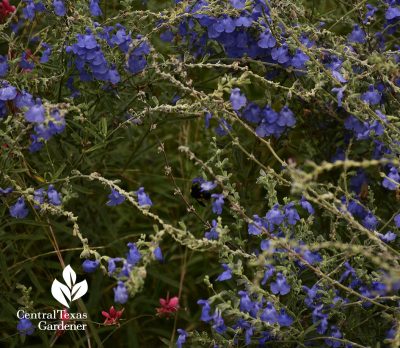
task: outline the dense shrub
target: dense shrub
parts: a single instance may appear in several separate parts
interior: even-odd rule
[[[400,0],[347,1],[265,0],[132,1],[68,0],[1,0],[0,5],[0,196],[1,344],[12,347],[22,346],[211,347],[271,346],[276,347],[396,347],[400,345],[399,309],[400,271],[399,267],[400,197],[399,131],[400,53],[399,48]],[[86,331],[41,330],[37,319],[17,318],[18,310],[31,313],[63,309],[62,321],[73,322],[49,290],[69,264],[88,285],[87,295],[71,304],[70,313],[88,313]]]

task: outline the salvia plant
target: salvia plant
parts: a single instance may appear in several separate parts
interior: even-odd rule
[[[400,117],[400,0],[140,0],[1,0],[0,7],[0,231],[1,346],[142,347],[400,347]],[[16,313],[45,313],[60,309],[59,322],[87,324],[85,330],[42,330],[39,317],[18,317]]]

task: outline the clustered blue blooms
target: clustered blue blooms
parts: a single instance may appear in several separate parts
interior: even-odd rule
[[[129,295],[125,281],[130,278],[130,273],[133,269],[139,263],[142,258],[142,255],[135,243],[127,243],[128,251],[125,258],[118,257],[114,258],[108,258],[108,265],[107,267],[109,276],[117,279],[117,285],[114,289],[114,301],[117,303],[123,304],[128,301]],[[100,267],[100,260],[95,260],[85,259],[82,264],[82,269],[87,273],[95,272]],[[154,251],[154,258],[159,261],[163,260],[161,249],[157,246]]]
[[[129,54],[126,66],[126,70],[132,74],[136,74],[144,70],[147,65],[147,57],[150,52],[150,45],[140,34],[133,40],[130,32],[127,32],[126,28],[120,24],[115,25],[115,27],[110,26],[104,27],[100,27],[97,23],[98,28],[95,34],[91,29],[87,28],[85,34],[79,34],[76,36],[77,42],[67,47],[65,51],[73,56],[72,63],[78,71],[80,80],[86,82],[96,80],[110,83],[114,85],[119,83],[121,79],[120,74],[117,69],[116,65],[107,61],[100,44],[98,40],[104,41],[111,48],[117,47],[124,55]],[[92,15],[97,16],[101,15],[101,11],[98,6],[98,2],[91,0],[91,7]]]
[[[161,38],[167,41],[172,41],[175,35],[184,39],[189,45],[195,55],[203,55],[213,49],[207,47],[207,41],[214,40],[219,43],[224,49],[226,56],[230,58],[236,58],[247,56],[264,62],[273,63],[287,67],[291,67],[301,70],[305,69],[309,58],[299,47],[294,52],[290,52],[288,45],[285,41],[284,34],[278,38],[276,37],[277,33],[272,33],[269,25],[271,20],[269,13],[269,8],[265,1],[259,0],[251,1],[248,6],[245,6],[245,1],[230,0],[230,4],[233,8],[237,9],[239,14],[236,16],[230,16],[225,14],[218,16],[214,16],[204,13],[198,13],[201,11],[206,11],[209,7],[209,1],[202,0],[191,6],[186,6],[186,12],[193,14],[193,17],[188,17],[179,24],[175,32],[174,28],[170,28],[161,34]],[[198,22],[204,30],[200,32],[193,30]],[[310,42],[305,38],[303,38],[304,43]],[[256,30],[254,23],[257,23]]]
[[[79,73],[81,81],[90,81],[94,79],[101,81],[117,84],[120,80],[120,76],[116,68],[109,64],[106,59],[100,45],[97,41],[96,37],[89,28],[87,29],[85,34],[78,34],[76,43],[66,48],[67,53],[73,54],[74,58],[74,64]]]
[[[233,109],[237,112],[239,116],[243,118],[249,122],[257,125],[255,131],[258,136],[262,138],[273,135],[278,139],[286,129],[294,127],[296,123],[296,120],[293,113],[286,104],[279,112],[275,112],[269,104],[262,108],[251,102],[247,103],[247,99],[244,94],[243,95],[238,87],[231,90],[230,101]]]
[[[3,80],[0,84],[0,120],[16,110],[24,111],[25,121],[32,124],[34,132],[30,137],[32,142],[29,147],[30,152],[35,152],[41,149],[46,141],[50,140],[54,135],[62,133],[65,128],[65,118],[62,112],[57,107],[52,107],[47,110],[42,103],[42,99],[38,98],[34,99],[32,95],[26,91],[19,91],[7,81]]]
[[[62,203],[62,198],[60,193],[55,189],[54,185],[49,185],[47,191],[42,188],[35,190],[33,200],[35,209],[40,209],[40,205],[46,203],[46,197],[48,203],[55,206],[60,206]],[[11,205],[9,209],[10,215],[15,218],[21,219],[26,218],[29,214],[29,210],[26,204],[25,198],[22,196],[17,199],[14,205]],[[10,187],[4,190],[0,189],[0,194],[7,195],[13,192],[13,189]]]

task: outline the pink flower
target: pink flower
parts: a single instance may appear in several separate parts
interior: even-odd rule
[[[156,307],[157,314],[158,316],[163,317],[168,317],[173,313],[177,312],[179,308],[179,298],[176,296],[170,299],[168,294],[166,299],[160,298],[159,303],[160,301],[161,307],[157,308]]]
[[[118,311],[114,309],[114,308],[112,305],[109,311],[110,312],[102,311],[102,315],[106,318],[104,322],[104,325],[118,325],[119,327],[119,323],[118,321],[122,315],[124,310],[124,307],[123,309]]]

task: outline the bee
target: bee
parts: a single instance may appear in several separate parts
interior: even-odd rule
[[[211,193],[207,191],[202,190],[201,185],[201,183],[205,181],[201,178],[196,178],[192,180],[191,192],[191,196],[202,206],[205,207],[204,201],[209,201],[211,197]]]

